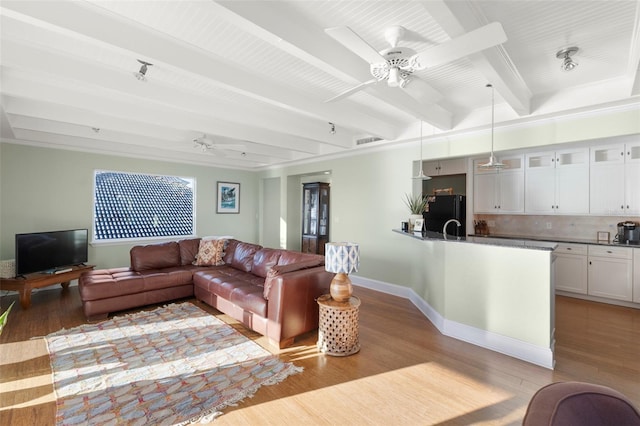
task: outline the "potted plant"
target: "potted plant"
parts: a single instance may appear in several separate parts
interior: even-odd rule
[[[427,203],[427,199],[420,194],[417,195],[413,195],[405,193],[404,203],[408,207],[410,211],[409,222],[410,230],[413,230],[415,219],[419,219],[423,218],[423,213],[425,210]]]

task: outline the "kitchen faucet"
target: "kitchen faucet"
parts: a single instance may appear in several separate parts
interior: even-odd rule
[[[446,230],[447,226],[452,222],[454,222],[456,223],[458,228],[460,228],[462,226],[460,222],[456,219],[451,219],[447,221],[446,221],[443,227],[443,231],[442,231],[445,240],[447,239],[447,235]],[[457,239],[460,239],[460,236],[458,236]]]

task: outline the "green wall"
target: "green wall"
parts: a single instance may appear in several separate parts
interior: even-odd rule
[[[358,275],[375,280],[410,287],[434,308],[443,313],[443,254],[435,247],[423,247],[424,243],[391,232],[407,219],[408,212],[402,202],[402,194],[420,190],[421,182],[412,179],[419,150],[418,142],[398,144],[389,143],[376,148],[357,147],[347,156],[252,172],[33,147],[4,143],[0,144],[0,260],[13,258],[14,233],[91,226],[93,173],[96,169],[165,174],[195,177],[197,194],[197,235],[230,234],[242,240],[262,243],[262,239],[275,240],[275,235],[259,230],[267,215],[268,224],[274,224],[279,214],[280,247],[296,249],[300,244],[301,183],[322,178],[331,182],[331,241],[355,241],[361,246],[361,263]],[[606,139],[621,135],[640,134],[640,112],[637,108],[577,115],[565,120],[557,119],[528,124],[524,127],[496,128],[496,150],[542,146],[596,139]],[[486,155],[490,148],[489,130],[479,132],[429,138],[425,143],[424,160],[460,156]],[[218,180],[241,182],[241,202],[239,215],[219,215],[215,213],[215,187]],[[90,247],[90,261],[101,267],[127,266],[130,244]],[[280,193],[279,200],[267,195]],[[279,181],[280,191],[272,186]]]
[[[258,242],[258,179],[256,173],[251,172],[95,154],[2,143],[0,149],[0,259],[10,259],[14,257],[14,234],[19,233],[80,228],[92,229],[93,179],[95,169],[195,177],[196,181],[196,231],[198,236],[213,235],[231,235],[246,241]],[[129,264],[129,250],[133,243],[115,244],[91,244],[89,251],[89,262],[101,268],[124,266]],[[221,180],[241,183],[240,214],[216,214],[216,182]]]

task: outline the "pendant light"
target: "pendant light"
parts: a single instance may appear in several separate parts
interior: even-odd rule
[[[496,158],[494,154],[494,131],[495,109],[495,105],[494,88],[490,83],[485,86],[490,87],[492,91],[492,105],[491,128],[491,150],[489,160],[489,162],[484,164],[480,164],[479,168],[488,169],[501,169],[505,167],[505,164],[499,162]]]
[[[423,154],[422,150],[423,128],[423,122],[421,119],[420,126],[420,170],[417,176],[414,176],[413,179],[428,180],[432,179],[431,178],[431,177],[424,174],[423,169]]]

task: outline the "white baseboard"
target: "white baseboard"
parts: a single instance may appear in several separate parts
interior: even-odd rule
[[[409,299],[442,334],[460,340],[488,349],[550,369],[554,369],[553,349],[538,346],[506,336],[484,330],[446,319],[434,309],[411,288],[401,286],[357,276],[351,274],[350,279],[354,285],[404,298]]]

